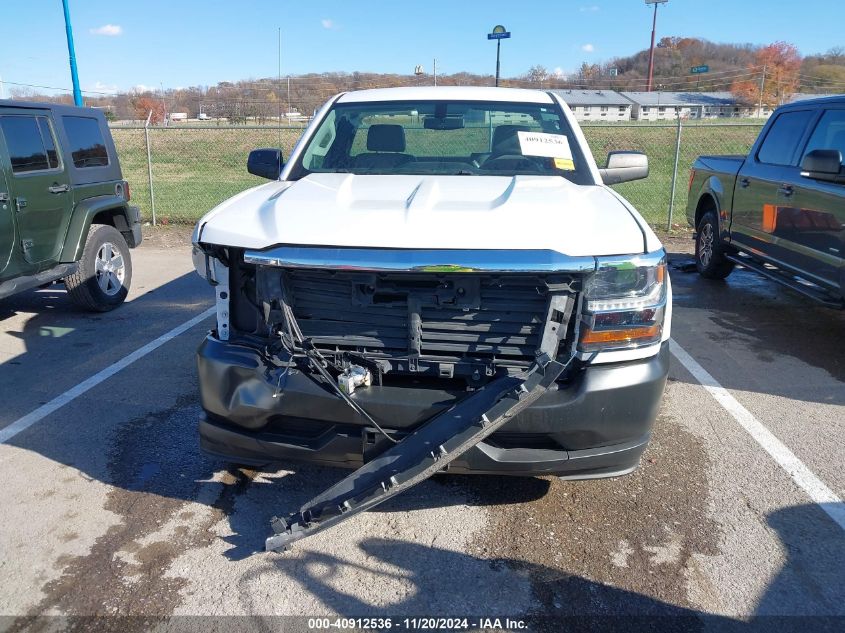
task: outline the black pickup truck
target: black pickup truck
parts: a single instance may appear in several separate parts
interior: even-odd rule
[[[694,163],[691,174],[687,219],[695,229],[697,270],[707,279],[725,279],[736,264],[740,264],[832,307],[845,308],[845,170],[842,165],[845,154],[845,95],[793,103],[776,109],[747,156],[701,156]]]

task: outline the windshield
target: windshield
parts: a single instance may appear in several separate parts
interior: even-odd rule
[[[330,110],[309,142],[292,174],[294,179],[312,173],[463,175],[560,175],[579,184],[593,184],[579,145],[557,104],[486,102],[423,101],[337,104]]]

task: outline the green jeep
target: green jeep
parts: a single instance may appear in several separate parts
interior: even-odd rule
[[[139,209],[129,205],[129,186],[123,178],[113,142],[103,113],[97,109],[0,100],[0,299],[21,291],[63,280],[71,299],[82,308],[102,312],[116,308],[125,300],[130,286],[132,271],[129,249],[138,246],[142,239]]]

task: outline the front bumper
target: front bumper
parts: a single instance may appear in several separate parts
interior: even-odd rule
[[[664,343],[656,356],[636,361],[587,367],[568,383],[548,392],[491,437],[475,446],[449,465],[448,472],[526,475],[554,474],[574,478],[606,477],[627,473],[636,467],[649,439],[668,372],[668,345]],[[268,372],[259,354],[249,346],[219,341],[210,334],[197,352],[202,404],[205,414],[200,422],[201,448],[206,452],[235,462],[257,464],[298,459],[353,469],[382,449],[384,441],[337,396],[298,371],[285,376],[280,396],[276,374]],[[355,391],[354,399],[399,438],[448,406],[466,392],[426,388],[375,386]]]

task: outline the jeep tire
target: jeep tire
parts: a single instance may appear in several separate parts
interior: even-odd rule
[[[88,233],[82,255],[78,262],[78,270],[64,279],[70,299],[78,306],[91,311],[104,312],[112,310],[122,304],[126,297],[131,284],[132,268],[128,245],[120,232],[110,225],[92,224]]]

